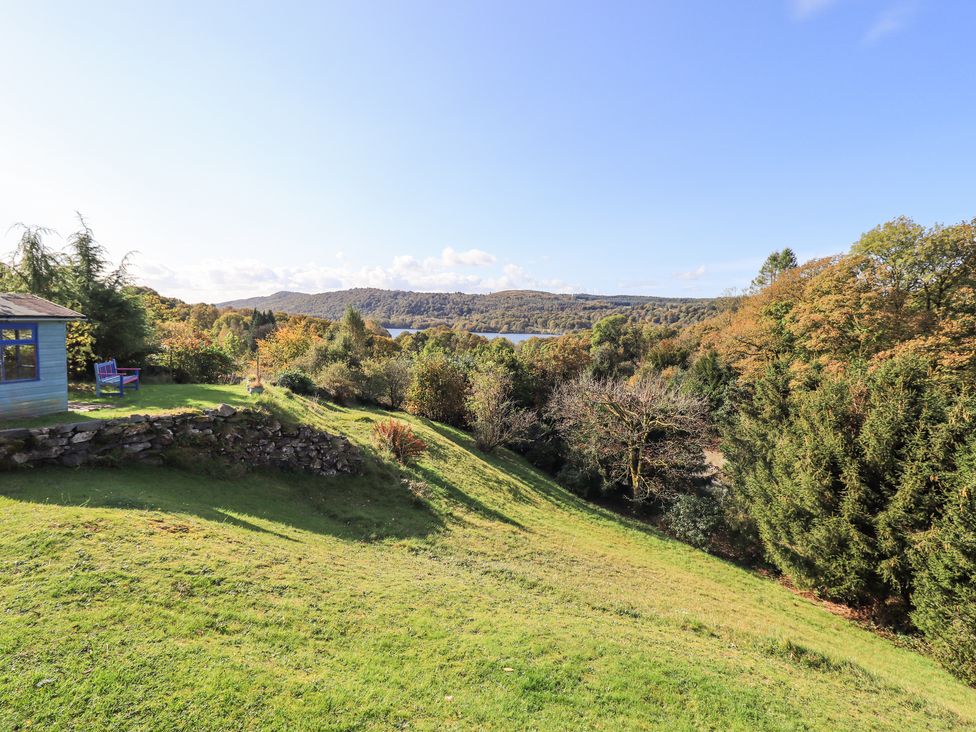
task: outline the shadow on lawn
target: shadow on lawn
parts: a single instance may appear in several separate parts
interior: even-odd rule
[[[478,450],[472,437],[463,432],[439,423],[424,420],[427,426],[446,439],[494,468],[529,487],[533,493],[566,511],[579,513],[596,520],[604,522],[622,523],[633,529],[666,541],[676,541],[649,524],[588,502],[556,484],[552,478],[547,478],[537,469],[530,466],[510,451],[502,449],[493,454],[487,454]],[[518,502],[532,503],[530,497],[521,489],[509,483],[505,487],[509,498]]]
[[[520,529],[526,529],[523,525],[514,519],[488,506],[479,500],[461,490],[451,483],[445,480],[432,469],[417,465],[416,470],[429,484],[440,487],[449,498],[464,506],[473,513],[486,519],[510,525]]]
[[[301,536],[287,532],[290,528],[352,541],[365,542],[426,536],[441,529],[444,522],[425,504],[417,501],[397,479],[378,468],[363,476],[327,478],[272,471],[256,471],[239,478],[219,477],[182,469],[138,466],[119,468],[91,468],[69,469],[53,467],[4,474],[0,495],[27,503],[133,511],[155,511],[188,516],[274,536],[290,541],[302,541]]]

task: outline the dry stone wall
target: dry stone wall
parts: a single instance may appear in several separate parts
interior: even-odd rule
[[[198,451],[201,456],[247,467],[275,467],[326,476],[357,473],[362,467],[362,453],[345,438],[302,426],[284,425],[268,413],[252,409],[237,410],[227,404],[215,409],[159,416],[139,415],[108,420],[99,420],[46,427],[0,430],[0,470],[54,464],[72,467],[125,462],[162,463],[168,454],[178,450]]]

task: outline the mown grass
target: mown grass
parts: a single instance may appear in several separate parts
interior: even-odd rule
[[[93,389],[74,387],[69,392],[69,401],[98,407],[91,411],[70,411],[31,418],[0,420],[0,429],[16,427],[40,426],[128,416],[135,414],[185,411],[226,403],[236,406],[243,406],[253,403],[256,398],[250,396],[242,385],[180,385],[172,384],[158,385],[148,384],[136,391],[127,391],[123,397],[111,396],[95,397]]]
[[[460,729],[651,729],[684,730],[959,729],[976,727],[976,692],[953,680],[932,661],[865,631],[768,581],[577,499],[509,453],[486,459],[460,431],[397,414],[411,421],[432,450],[405,472],[373,460],[364,477],[327,479],[268,472],[228,479],[172,469],[39,470],[0,475],[0,729]],[[347,434],[368,449],[371,424],[385,413],[320,405],[273,391],[261,400],[281,415]],[[429,485],[430,501],[416,500],[402,478]]]

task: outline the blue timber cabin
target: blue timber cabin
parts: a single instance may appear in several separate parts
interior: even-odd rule
[[[0,293],[0,419],[28,417],[67,411],[68,393],[66,341],[66,324],[70,321],[86,319],[83,315],[34,295],[19,293]]]

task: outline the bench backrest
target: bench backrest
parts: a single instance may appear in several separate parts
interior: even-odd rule
[[[96,363],[94,367],[95,371],[96,379],[100,381],[109,378],[119,376],[115,359],[102,363]]]

